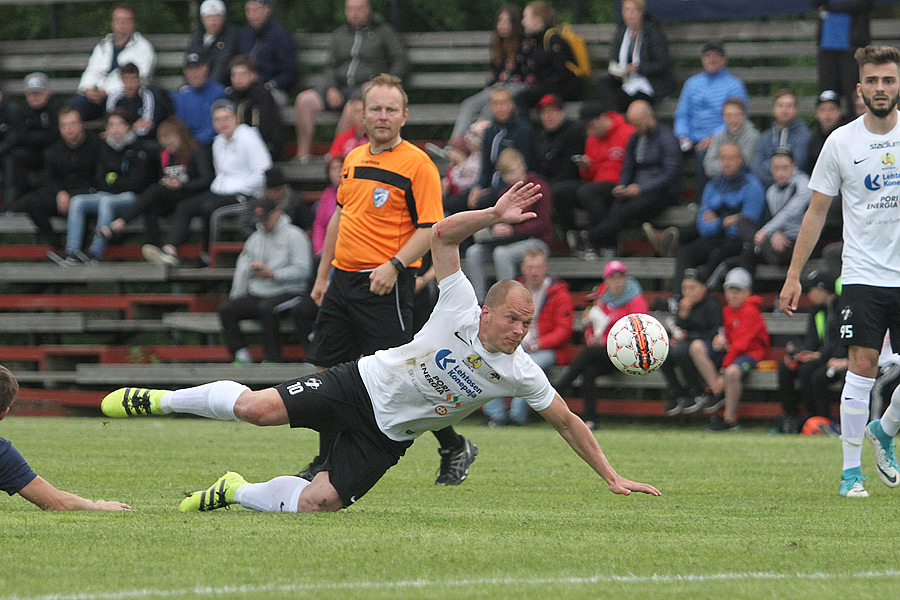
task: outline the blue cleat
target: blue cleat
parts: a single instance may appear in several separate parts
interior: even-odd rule
[[[862,475],[860,466],[849,469],[845,469],[842,473],[839,491],[839,495],[845,497],[868,497],[868,493],[865,489],[862,482],[868,479]]]
[[[874,452],[876,468],[883,482],[889,487],[897,487],[900,482],[900,473],[898,473],[898,464],[895,456],[894,449],[893,438],[887,435],[883,430],[880,423],[880,419],[876,419],[870,423],[866,428],[865,437],[872,445]]]

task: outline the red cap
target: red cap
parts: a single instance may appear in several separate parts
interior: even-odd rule
[[[549,106],[553,106],[560,110],[564,109],[563,108],[562,101],[557,95],[553,94],[544,95],[536,105],[538,109],[542,109]]]

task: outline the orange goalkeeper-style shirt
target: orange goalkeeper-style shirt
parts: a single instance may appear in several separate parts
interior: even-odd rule
[[[443,217],[442,194],[438,169],[426,153],[404,139],[395,148],[372,155],[368,143],[351,151],[344,161],[341,181],[337,194],[337,202],[341,207],[340,225],[337,238],[333,266],[346,271],[359,271],[375,268],[389,260],[405,245],[417,228],[429,228]],[[420,259],[408,266],[417,267],[422,263]]]

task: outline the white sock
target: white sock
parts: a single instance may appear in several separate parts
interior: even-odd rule
[[[246,484],[237,489],[235,495],[235,501],[245,508],[263,512],[289,512],[296,513],[301,492],[310,482],[302,478],[291,476],[280,476],[264,483]]]
[[[234,406],[238,398],[248,387],[233,381],[223,380],[194,387],[164,393],[161,398],[161,409],[167,413],[172,412],[193,414],[208,418],[227,421],[239,420],[234,416]]]
[[[862,445],[865,433],[865,428],[868,422],[869,395],[876,379],[864,377],[848,371],[845,378],[845,383],[842,391],[840,408],[843,456],[843,470],[861,466]]]
[[[891,398],[891,402],[881,418],[880,423],[883,431],[889,436],[894,437],[900,430],[900,385],[894,389]]]

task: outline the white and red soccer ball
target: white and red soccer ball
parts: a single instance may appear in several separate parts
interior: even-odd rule
[[[668,334],[662,324],[655,318],[647,314],[633,313],[620,318],[610,329],[607,339],[607,351],[613,365],[625,374],[642,376],[651,373],[660,367],[667,357],[669,346]]]

